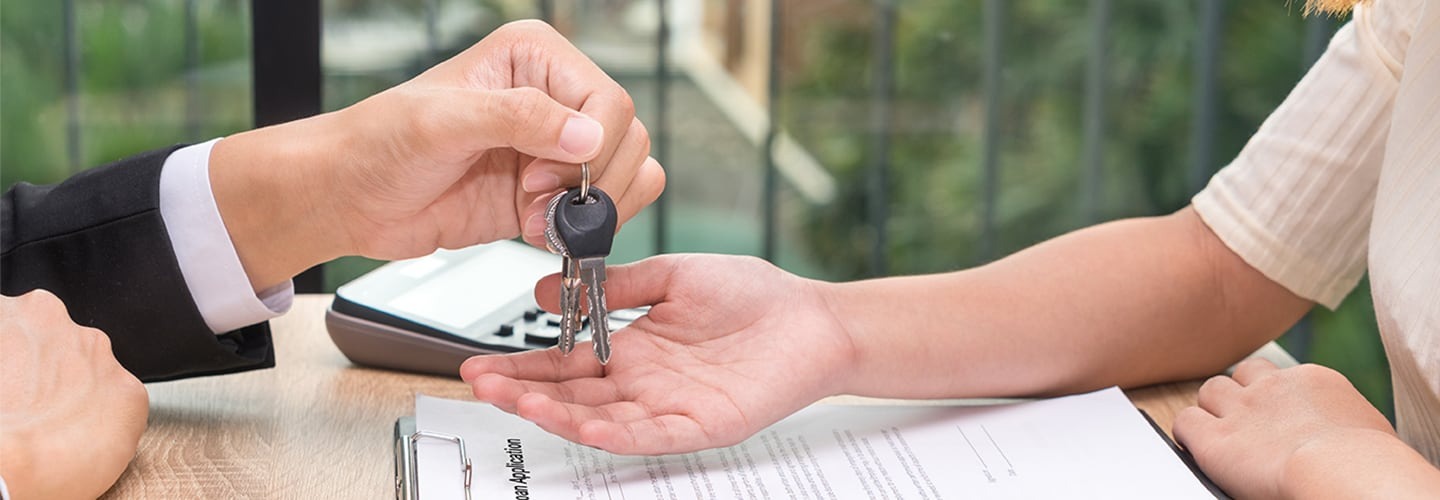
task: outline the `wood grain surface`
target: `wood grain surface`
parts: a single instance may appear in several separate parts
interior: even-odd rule
[[[297,296],[292,311],[272,322],[277,358],[277,368],[231,375],[150,384],[150,422],[134,461],[104,498],[344,498],[394,498],[392,435],[395,418],[413,413],[415,393],[470,400],[469,388],[460,379],[397,373],[352,365],[332,344],[324,327],[324,313],[331,300],[329,295]],[[1176,411],[1193,404],[1198,381],[1126,391],[1130,398],[1168,431]],[[858,398],[832,398],[832,402],[854,403]]]

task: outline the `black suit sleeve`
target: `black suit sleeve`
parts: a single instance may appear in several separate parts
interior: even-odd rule
[[[266,322],[217,336],[209,330],[193,301],[180,270],[159,209],[159,176],[165,160],[175,148],[150,152],[81,173],[55,186],[38,186],[20,182],[4,194],[0,214],[0,292],[13,297],[37,288],[49,290],[64,301],[74,322],[103,330],[109,335],[117,360],[144,382],[244,371],[275,366],[269,327]]]

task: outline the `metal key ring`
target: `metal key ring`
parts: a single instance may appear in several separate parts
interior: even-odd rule
[[[590,168],[587,161],[581,164],[582,174],[582,178],[580,188],[580,194],[579,201],[583,203],[589,200],[589,190],[591,182],[590,179]]]

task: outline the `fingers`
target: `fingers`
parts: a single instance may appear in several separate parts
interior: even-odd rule
[[[592,174],[595,185],[605,191],[613,198],[617,200],[624,198],[632,179],[649,157],[651,143],[647,132],[639,120],[632,117],[616,148],[608,158],[602,157],[596,160],[601,163],[601,168]]]
[[[1236,402],[1242,389],[1241,385],[1231,378],[1221,375],[1210,378],[1200,388],[1197,395],[1197,406],[1218,417],[1224,417]]]
[[[535,289],[535,299],[538,305],[543,309],[549,312],[557,314],[561,313],[559,306],[560,280],[560,272],[546,276],[537,282]],[[614,303],[609,299],[607,290],[607,304],[614,308]],[[619,266],[607,266],[607,274],[617,267]],[[612,285],[607,283],[607,288]]]
[[[528,393],[539,393],[561,402],[591,406],[599,406],[618,402],[622,398],[619,389],[613,381],[603,378],[584,378],[568,380],[563,382],[541,382],[516,379],[493,373],[483,373],[471,379],[472,392],[478,400],[489,402],[506,411],[514,413],[518,399]]]
[[[597,415],[599,411],[587,411],[583,406],[569,405],[550,398],[542,393],[528,393],[516,401],[516,415],[533,422],[545,431],[584,445],[586,441],[580,441],[580,425]]]
[[[521,172],[521,189],[526,193],[547,199],[559,189],[579,185],[582,174],[581,169],[575,164],[543,159],[536,159]]]
[[[673,276],[687,256],[681,255],[661,255],[630,264],[606,267],[607,279],[605,286],[606,300],[611,310],[617,310],[657,304],[665,300],[671,290]],[[553,274],[542,279],[536,284],[535,297],[540,305],[549,309],[558,306],[559,282],[559,274]]]
[[[649,455],[685,453],[734,443],[726,441],[716,441],[707,434],[701,423],[688,416],[673,414],[665,414],[623,423],[596,419],[580,424],[577,442],[618,454],[629,455]]]
[[[594,62],[549,25],[536,21],[518,21],[504,25],[478,44],[474,53],[470,50],[459,58],[465,66],[492,66],[492,72],[477,76],[476,82],[494,87],[534,87],[543,90],[559,103],[594,119],[606,130],[606,141],[590,159],[598,179],[617,162],[617,152],[625,141],[635,117],[634,103],[629,94]],[[648,137],[630,137],[643,142],[645,152],[629,159],[638,165],[648,153]],[[574,163],[578,161],[551,158]]]
[[[1273,363],[1262,358],[1252,358],[1244,361],[1237,365],[1232,376],[1215,376],[1206,381],[1200,388],[1197,395],[1197,405],[1217,417],[1224,417],[1233,411],[1237,405],[1243,404],[1242,395],[1246,387],[1265,377],[1275,373],[1279,370]]]
[[[1243,361],[1235,367],[1233,377],[1240,385],[1247,386],[1262,378],[1278,371],[1278,367],[1268,360],[1261,358],[1251,358]]]
[[[656,304],[664,301],[672,292],[671,288],[675,283],[674,276],[681,268],[681,264],[689,257],[684,255],[662,255],[626,265],[607,268],[606,300],[613,310],[624,309]]]
[[[651,417],[650,412],[637,402],[623,401],[597,406],[590,406],[557,401],[542,393],[529,393],[518,399],[516,414],[534,423],[542,429],[572,441],[584,444],[592,444],[585,441],[581,431],[582,426],[588,422],[597,421],[615,423],[624,423]]]
[[[531,245],[542,246],[543,221],[538,220],[550,192],[579,184],[579,163],[589,161],[593,181],[616,200],[620,224],[630,220],[645,206],[657,199],[664,184],[663,170],[649,158],[650,135],[635,115],[634,99],[620,85],[552,27],[539,21],[518,21],[504,25],[470,49],[420,76],[414,84],[488,96],[478,111],[463,112],[472,117],[457,122],[449,113],[433,113],[440,118],[426,119],[425,130],[451,133],[451,140],[461,140],[457,135],[485,135],[480,145],[511,147],[538,160],[526,165],[516,186],[522,236]],[[428,108],[454,109],[453,98]],[[485,126],[456,126],[475,122]],[[473,115],[490,114],[488,120]]]
[[[648,157],[650,145],[648,136],[638,119],[632,119],[628,129],[621,131],[618,148],[602,167],[600,157],[591,163],[591,181],[616,199],[623,197],[631,181]],[[528,165],[522,175],[521,187],[528,193],[549,193],[561,188],[577,187],[582,183],[583,173],[579,166],[573,163],[539,160]]]
[[[468,382],[486,373],[493,373],[516,379],[546,382],[559,382],[578,378],[599,377],[603,375],[603,366],[591,357],[583,356],[578,359],[568,359],[557,349],[544,349],[504,355],[483,355],[471,357],[464,362],[459,370],[462,378]]]
[[[630,97],[621,87],[606,76],[607,85],[601,84],[585,99],[579,108],[580,112],[596,118],[610,135],[591,163],[593,179],[604,179],[614,170],[633,170],[649,155],[650,143],[648,133],[635,117],[634,105]],[[552,88],[559,99],[564,90]],[[610,190],[602,185],[602,189]]]
[[[649,156],[650,142],[643,126],[637,119],[632,119],[630,125],[613,156],[602,167],[598,159],[591,163],[592,182],[615,200],[620,221],[623,224],[655,200],[663,189],[665,182],[664,170],[659,163]],[[581,185],[582,173],[576,164],[546,160],[537,160],[526,167],[522,174],[520,185],[526,193],[536,194],[539,199],[548,200],[558,189],[575,187]],[[543,203],[533,212],[537,214],[543,211]]]
[[[495,43],[508,48],[510,81],[504,82],[506,86],[529,86],[542,89],[557,102],[596,120],[604,129],[606,139],[590,161],[591,173],[598,186],[617,200],[628,199],[627,190],[649,155],[650,138],[643,125],[636,119],[633,99],[623,88],[590,59],[550,26],[537,22],[515,22],[503,26],[492,35]],[[539,175],[526,190],[532,193],[549,191],[562,186],[577,186],[580,173],[573,160],[552,158],[572,165],[549,165],[544,175]],[[622,223],[639,211],[629,203],[619,212]],[[544,188],[557,177],[563,183],[548,189]],[[654,179],[641,184],[648,189],[655,185]]]
[[[522,153],[538,158],[577,163],[591,160],[604,147],[605,129],[603,124],[558,102],[539,89],[524,87],[504,90],[481,92],[487,99],[480,107],[476,127],[467,133],[484,135],[503,142],[491,142],[490,147],[511,147]]]
[[[603,188],[615,201],[620,225],[624,224],[657,199],[665,187],[666,179],[664,170],[658,162],[652,158],[646,157],[628,181],[628,186],[619,191],[623,194],[618,195],[610,188]],[[525,241],[532,245],[543,248],[546,244],[543,237],[545,226],[544,214],[549,201],[558,191],[552,191],[531,199],[520,211],[525,222],[522,226],[522,234]],[[574,165],[542,160],[536,160],[536,164],[545,164],[532,167],[536,171],[526,174],[521,184],[532,182],[532,178],[537,175],[546,179],[533,181],[538,185],[544,185],[550,182],[551,169],[574,173],[576,180],[566,178],[559,181],[565,186],[578,186],[578,170]]]
[[[531,200],[528,205],[520,211],[523,223],[521,228],[524,241],[538,248],[547,248],[547,243],[543,237],[547,222],[544,218],[547,206],[553,195],[544,195]]]
[[[666,178],[663,168],[655,159],[647,157],[631,180],[623,198],[617,198],[616,201],[620,224],[622,225],[636,215],[645,207],[653,203],[657,200],[666,185]]]
[[[531,393],[519,398],[517,414],[549,432],[571,441],[599,448],[614,453],[631,455],[648,454],[684,453],[718,445],[708,437],[700,423],[689,417],[675,414],[654,415],[643,406],[634,402],[618,402],[594,407],[560,402],[540,393]]]
[[[565,106],[541,90],[529,87],[499,90],[435,89],[414,91],[420,96],[422,108],[412,112],[416,137],[429,141],[441,150],[455,150],[475,154],[493,148],[508,147],[530,156],[563,162],[576,163],[593,160],[605,144],[605,129],[601,122]]]
[[[1210,442],[1212,437],[1216,435],[1219,422],[1217,417],[1198,407],[1186,407],[1178,413],[1174,420],[1172,432],[1177,443],[1197,455],[1201,454],[1199,449],[1205,443]]]

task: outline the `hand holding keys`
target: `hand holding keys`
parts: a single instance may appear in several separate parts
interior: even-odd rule
[[[576,334],[582,329],[580,287],[584,285],[589,301],[589,317],[595,353],[602,365],[608,362],[610,354],[608,315],[603,284],[605,280],[605,259],[610,253],[618,218],[614,201],[602,190],[590,185],[589,166],[582,163],[582,182],[580,187],[561,192],[550,200],[546,213],[547,225],[545,236],[548,244],[563,257],[560,306],[561,310],[561,333],[558,344],[562,352],[568,355],[574,347]]]

